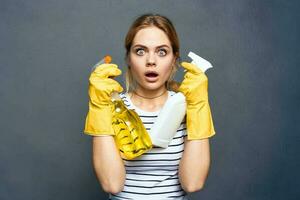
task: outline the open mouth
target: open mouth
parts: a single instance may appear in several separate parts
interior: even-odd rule
[[[146,72],[145,75],[146,77],[153,78],[158,76],[158,73],[154,72]]]

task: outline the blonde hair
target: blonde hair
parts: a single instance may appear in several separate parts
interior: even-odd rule
[[[165,32],[169,39],[172,47],[174,56],[176,57],[176,63],[172,66],[172,70],[169,78],[166,83],[166,88],[169,90],[177,91],[178,85],[174,80],[175,74],[179,66],[180,55],[179,48],[179,40],[175,29],[171,21],[167,17],[157,14],[145,14],[140,16],[134,21],[129,30],[126,36],[125,41],[126,55],[125,59],[128,65],[128,58],[132,44],[134,38],[137,32],[142,29],[147,27],[154,26],[160,29]],[[131,73],[130,66],[128,66],[125,76],[126,88],[127,92],[135,90],[137,84],[133,77]]]

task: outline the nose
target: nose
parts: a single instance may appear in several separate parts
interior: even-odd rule
[[[151,53],[149,53],[147,57],[147,58],[146,62],[148,63],[146,63],[147,67],[156,66],[156,63],[155,54]]]

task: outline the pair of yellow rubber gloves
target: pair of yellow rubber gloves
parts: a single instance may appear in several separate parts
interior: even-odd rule
[[[98,136],[109,135],[113,136],[122,157],[126,159],[133,159],[141,155],[152,148],[151,139],[138,115],[132,110],[127,109],[121,101],[113,101],[111,96],[113,92],[122,92],[123,88],[118,82],[111,78],[118,76],[122,73],[116,64],[100,64],[91,74],[89,80],[89,110],[86,119],[84,133],[89,135]],[[208,98],[208,80],[205,74],[196,66],[187,62],[180,63],[187,71],[181,84],[178,91],[183,93],[185,95],[187,104],[187,112],[186,119],[188,140],[204,139],[213,136],[215,133]]]

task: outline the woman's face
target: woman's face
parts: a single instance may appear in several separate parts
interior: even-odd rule
[[[154,26],[142,29],[137,32],[134,38],[129,54],[128,60],[133,78],[137,83],[137,90],[147,91],[151,90],[152,92],[156,90],[158,91],[165,90],[165,84],[169,77],[172,71],[172,67],[175,63],[176,59],[173,53],[172,47],[167,35],[160,29]]]

